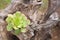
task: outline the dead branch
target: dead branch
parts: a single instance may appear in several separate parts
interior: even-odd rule
[[[55,12],[55,10],[56,8],[55,8],[53,10],[51,9],[47,12],[47,15],[44,17],[44,21],[46,19],[47,21],[44,23],[43,24],[37,24],[37,23],[34,23],[35,22],[31,23],[32,24],[27,27],[27,30],[28,30],[28,34],[27,33],[23,33],[19,35],[18,36],[21,40],[25,39],[26,40],[30,39],[31,37],[34,36],[34,30],[37,30],[38,31],[38,30],[41,30],[43,27],[44,29],[51,28],[57,25],[58,22],[59,22],[58,20],[49,19],[50,15],[52,15],[53,12]],[[8,14],[13,14],[14,12],[21,10],[23,4],[24,5],[24,7],[27,7],[29,4],[24,4],[22,0],[12,0],[11,4],[0,13],[0,19],[4,19]],[[38,3],[36,2],[31,3],[30,5],[33,5],[34,6],[38,4],[41,4],[41,2]],[[32,11],[30,13],[36,12],[35,11]],[[2,20],[3,22],[4,20]],[[6,34],[5,35],[6,36]],[[31,34],[29,35],[29,34]],[[22,36],[20,37],[20,36]],[[36,9],[35,9],[36,10]],[[23,10],[22,10],[23,11]],[[52,10],[52,11],[51,10]],[[49,20],[48,20],[49,19]],[[0,25],[1,26],[1,25]],[[3,37],[4,38],[4,37]],[[23,38],[22,38],[23,37]]]
[[[49,7],[49,8],[46,15],[44,17],[43,21],[45,21],[49,19],[50,15],[52,15],[60,6],[60,1],[59,0],[55,0],[55,3],[53,0],[50,2],[53,2],[49,4],[54,6]]]

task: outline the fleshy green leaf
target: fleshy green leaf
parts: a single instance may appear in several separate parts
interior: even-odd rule
[[[12,25],[13,24],[8,24],[7,29],[8,31],[12,31],[13,30]]]
[[[17,26],[18,28],[22,28],[23,25],[21,24]]]
[[[11,14],[7,16],[9,17],[6,19],[7,23],[11,23],[13,19],[13,16]]]
[[[13,32],[17,35],[21,32],[20,29],[18,29]]]
[[[21,28],[21,32],[26,32],[26,29],[25,28]]]
[[[20,29],[18,27],[14,26],[13,29],[15,30]]]

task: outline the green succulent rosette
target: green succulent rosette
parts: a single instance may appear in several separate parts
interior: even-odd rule
[[[6,21],[8,25],[7,26],[7,30],[10,31],[14,30],[15,35],[16,34],[19,34],[21,32],[26,32],[26,28],[28,24],[29,25],[30,24],[30,20],[28,20],[26,16],[22,13],[18,11],[17,12],[12,15],[13,14],[9,14],[7,18],[6,17]]]

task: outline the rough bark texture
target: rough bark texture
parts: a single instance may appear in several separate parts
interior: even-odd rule
[[[48,9],[46,9],[44,13],[39,11],[41,10],[39,9],[41,5],[41,2],[34,0],[31,1],[31,0],[30,1],[26,0],[27,1],[21,0],[12,0],[11,4],[5,9],[2,11],[1,10],[0,17],[0,29],[1,27],[0,32],[1,32],[0,35],[0,40],[60,40],[60,34],[59,36],[60,32],[60,28],[59,30],[60,26],[59,28],[60,24],[59,26],[60,22],[59,24],[60,20],[59,21],[60,15],[59,17],[60,14],[60,10],[59,12],[60,8],[59,10],[60,4],[60,0],[47,0],[49,1],[48,5],[49,3]],[[9,33],[6,29],[6,24],[5,20],[7,16],[7,15],[11,13],[12,14],[17,11],[20,11],[25,14],[28,18],[29,19],[30,19],[32,23],[27,27],[27,30],[29,30],[25,33],[20,33],[20,35],[13,35],[10,31]],[[33,1],[33,2],[32,3],[32,1]]]

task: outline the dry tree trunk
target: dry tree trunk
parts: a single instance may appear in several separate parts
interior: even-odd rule
[[[44,13],[40,13],[40,10],[39,9],[42,4],[41,3],[40,1],[37,1],[37,0],[12,0],[11,4],[5,9],[0,13],[0,21],[2,21],[2,22],[0,22],[1,24],[0,24],[0,27],[2,29],[2,31],[0,29],[1,32],[0,34],[2,39],[0,39],[0,40],[60,40],[60,39],[55,39],[56,37],[55,35],[57,35],[58,37],[57,38],[60,37],[59,35],[56,34],[59,34],[59,32],[56,32],[59,31],[59,29],[55,29],[55,26],[59,23],[59,15],[56,14],[59,14],[60,12],[59,11],[57,11],[57,8],[60,7],[59,5],[60,3],[59,3],[60,1],[59,0],[48,0],[49,1],[49,5],[47,10],[46,9]],[[10,14],[10,13],[13,14],[14,12],[16,12],[16,11],[20,11],[23,13],[28,17],[28,19],[30,19],[33,22],[27,27],[28,32],[25,33],[22,33],[20,35],[14,35],[11,32],[9,32],[6,30],[6,26],[5,25],[6,25],[5,23],[7,22],[4,22],[8,14]],[[41,23],[41,20],[43,23]],[[53,29],[55,29],[53,32]],[[54,31],[56,31],[55,33]],[[57,4],[55,5],[55,4]],[[42,16],[42,15],[44,15]],[[56,15],[54,16],[54,15]],[[57,17],[55,18],[55,17]],[[58,28],[60,28],[58,27]],[[58,1],[58,2],[57,1]],[[58,12],[59,12],[59,13]],[[52,16],[51,15],[52,15]],[[51,17],[50,16],[51,16]],[[52,30],[51,29],[52,29]],[[16,39],[17,38],[17,39]]]

